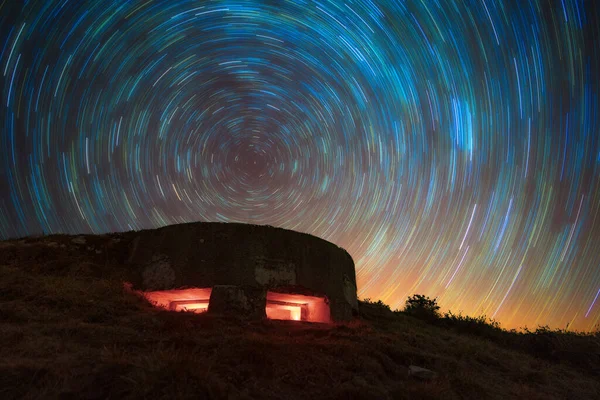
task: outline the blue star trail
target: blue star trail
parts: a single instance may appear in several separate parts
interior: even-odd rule
[[[98,233],[140,229],[193,221],[243,222],[273,225],[318,235],[347,249],[356,261],[359,294],[399,307],[415,292],[437,298],[443,310],[494,317],[505,327],[548,325],[590,330],[600,324],[600,125],[599,121],[600,9],[595,1],[572,0],[382,1],[169,1],[0,0],[0,239],[52,233]]]

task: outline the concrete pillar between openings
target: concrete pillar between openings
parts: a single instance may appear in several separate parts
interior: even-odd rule
[[[244,318],[261,319],[266,317],[265,308],[266,310],[266,290],[262,288],[232,285],[215,285],[212,289],[208,309],[208,313],[234,316]]]

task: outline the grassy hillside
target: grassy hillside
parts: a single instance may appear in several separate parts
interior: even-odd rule
[[[600,399],[599,339],[598,335],[580,335],[542,330],[536,333],[507,332],[485,323],[462,318],[441,318],[427,322],[402,313],[392,312],[382,304],[361,302],[361,319],[348,324],[318,325],[287,321],[263,321],[253,322],[187,313],[173,313],[156,309],[123,287],[122,266],[101,258],[97,250],[83,251],[67,236],[53,236],[0,243],[0,399],[68,398],[271,399],[505,399]],[[439,374],[433,381],[421,381],[408,375],[409,364],[428,368]]]

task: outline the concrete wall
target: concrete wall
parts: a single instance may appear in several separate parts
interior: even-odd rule
[[[357,311],[356,281],[354,264],[350,255],[340,247],[314,236],[274,227],[242,224],[208,223],[191,223],[164,227],[158,229],[127,233],[128,251],[126,262],[129,266],[129,278],[135,289],[146,290],[165,290],[183,287],[211,287],[217,285],[238,285],[248,287],[258,287],[282,292],[327,296],[330,303],[331,318],[338,321],[350,319]]]

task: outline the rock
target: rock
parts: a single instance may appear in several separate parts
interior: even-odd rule
[[[73,238],[71,241],[72,243],[77,244],[83,245],[86,244],[86,240],[85,237],[80,236]]]
[[[353,376],[352,382],[354,385],[355,386],[361,388],[368,387],[369,385],[367,381],[363,378],[359,376],[355,376],[354,378]]]
[[[146,267],[142,274],[143,285],[146,290],[161,290],[172,289],[175,281],[175,272],[171,266],[168,258],[164,256],[154,256],[150,265]]]
[[[83,276],[87,277],[95,275],[94,274],[94,268],[93,264],[85,262],[77,262],[72,264],[71,264],[69,268],[69,276],[77,276],[81,277]]]
[[[210,298],[208,312],[215,314],[233,315],[241,317],[249,317],[253,318],[260,317],[265,317],[266,295],[266,291],[261,289],[231,285],[215,285],[212,290]]]
[[[411,378],[412,377],[423,380],[430,380],[434,379],[438,376],[437,375],[434,371],[424,368],[412,365],[409,366],[408,374]]]

